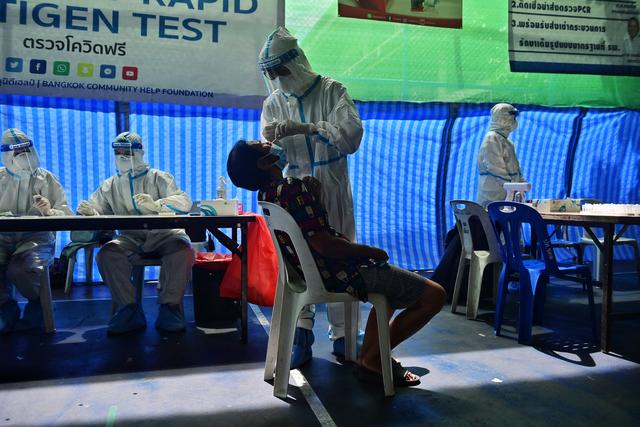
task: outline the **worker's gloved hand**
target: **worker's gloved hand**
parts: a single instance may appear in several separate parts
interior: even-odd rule
[[[79,204],[77,208],[77,213],[84,216],[92,216],[99,215],[99,213],[88,201],[84,200],[79,203]]]
[[[49,200],[45,197],[40,195],[33,195],[33,207],[39,210],[43,216],[49,216],[53,215],[51,208],[51,204]]]
[[[278,121],[273,121],[267,124],[266,124],[262,131],[262,134],[266,141],[271,142],[275,141],[275,132]]]
[[[290,136],[301,134],[305,135],[314,133],[317,131],[317,127],[311,123],[302,123],[288,119],[278,122],[275,128],[275,139],[278,140],[285,137]]]
[[[162,206],[160,202],[154,200],[149,194],[141,193],[134,195],[134,200],[139,209],[140,207],[143,214],[157,213],[162,211]]]

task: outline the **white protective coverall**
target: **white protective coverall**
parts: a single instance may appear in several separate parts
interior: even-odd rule
[[[259,56],[259,64],[271,93],[264,102],[261,118],[263,140],[277,144],[285,150],[288,166],[284,171],[285,177],[296,177],[313,176],[321,182],[321,201],[327,211],[330,225],[355,243],[356,234],[352,194],[348,171],[347,156],[354,153],[359,147],[363,133],[362,124],[357,110],[345,87],[333,79],[315,74],[296,40],[286,29],[279,27],[267,39]],[[336,339],[344,336],[344,312],[342,304],[329,304],[328,317],[331,324],[331,338]],[[303,319],[312,317],[312,313],[303,311],[298,325],[310,329],[313,321]]]
[[[119,306],[125,306],[136,302],[135,289],[131,280],[132,268],[129,257],[135,254],[150,257],[159,257],[163,260],[160,275],[160,285],[159,304],[181,305],[187,283],[190,279],[195,256],[188,237],[184,230],[173,230],[124,230],[113,240],[103,246],[96,257],[100,272],[111,291],[114,302]],[[150,167],[143,160],[143,153],[141,139],[137,134],[126,132],[117,136],[114,146],[120,140],[133,142],[133,160],[129,170],[125,170],[126,163],[116,156],[116,163],[120,172],[104,181],[101,185],[91,196],[88,202],[81,202],[77,212],[83,215],[152,215],[161,212],[189,213],[193,202],[186,193],[178,189],[172,175]]]
[[[506,192],[503,187],[504,182],[524,182],[514,145],[509,139],[509,134],[515,130],[517,126],[516,117],[519,111],[509,104],[501,103],[494,106],[491,110],[491,120],[490,127],[480,147],[477,164],[479,173],[479,180],[477,200],[485,209],[489,202],[504,200],[506,196]]]
[[[16,216],[56,216],[73,215],[67,204],[66,195],[60,183],[52,173],[38,166],[39,160],[33,142],[19,129],[8,129],[2,133],[2,161],[5,168],[0,168],[0,214]],[[55,232],[16,232],[14,233],[0,233],[0,308],[11,298],[11,285],[15,286],[22,295],[30,301],[38,300],[41,275],[53,259],[55,246]],[[25,147],[14,149],[19,146]]]

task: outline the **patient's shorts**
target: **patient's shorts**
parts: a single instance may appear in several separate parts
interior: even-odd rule
[[[405,308],[413,304],[419,300],[428,285],[427,279],[419,275],[392,265],[387,265],[383,266],[358,267],[358,270],[364,282],[367,293],[378,293],[386,296],[389,306],[395,309]]]

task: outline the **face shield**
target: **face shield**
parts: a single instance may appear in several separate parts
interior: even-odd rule
[[[279,89],[286,94],[301,96],[310,87],[317,75],[312,70],[302,50],[298,47],[297,40],[285,28],[279,28],[269,36],[259,56],[258,65],[263,75],[265,83],[270,94]]]
[[[39,163],[37,153],[32,141],[22,132],[16,129],[9,129],[3,134],[2,143],[0,150],[2,154],[2,161],[5,167],[13,174],[21,177],[33,175],[39,167]]]
[[[282,55],[277,57],[265,58],[264,60],[260,60],[258,66],[268,80],[276,80],[277,78],[291,75],[291,71],[284,65],[299,56],[299,52],[295,49],[292,49]]]
[[[491,110],[491,119],[490,130],[496,131],[496,132],[509,134],[514,131],[518,126],[516,118],[518,117],[519,111],[511,105],[506,103],[501,103],[494,106]]]
[[[120,175],[131,173],[146,166],[143,160],[143,148],[138,135],[127,132],[126,133],[120,134],[112,144],[112,146],[114,153],[116,166]]]

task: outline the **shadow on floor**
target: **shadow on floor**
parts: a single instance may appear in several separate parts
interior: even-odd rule
[[[463,314],[451,314],[449,305],[422,330],[394,351],[397,358],[423,375],[420,388],[398,389],[395,398],[384,398],[381,386],[358,381],[349,364],[338,364],[331,354],[331,343],[326,337],[327,322],[324,306],[317,307],[313,361],[300,370],[337,425],[467,425],[471,426],[520,425],[636,425],[640,412],[635,391],[640,380],[640,367],[628,361],[640,354],[640,328],[636,320],[615,322],[613,348],[627,360],[602,355],[589,340],[590,330],[585,294],[581,289],[555,282],[550,286],[543,325],[534,327],[534,347],[519,345],[516,338],[517,299],[511,299],[505,311],[504,337],[493,336],[493,307],[484,300],[478,321],[468,321]],[[217,324],[214,328],[198,329],[191,323],[184,334],[163,334],[152,328],[158,308],[153,285],[145,286],[144,308],[149,327],[137,335],[108,338],[104,330],[111,308],[109,293],[102,285],[75,288],[71,298],[55,299],[57,334],[46,336],[38,334],[14,334],[0,337],[0,381],[3,385],[0,407],[11,409],[9,422],[25,425],[21,418],[31,416],[43,425],[102,425],[112,406],[120,407],[114,419],[117,425],[314,425],[317,421],[299,389],[291,384],[287,403],[273,397],[272,388],[261,380],[268,336],[250,309],[248,345],[241,345],[235,322]],[[640,291],[631,285],[614,294],[616,310],[638,310]],[[75,410],[85,403],[92,405],[85,421],[77,421]],[[47,405],[36,405],[31,412],[20,409],[37,399],[48,399]],[[192,299],[188,295],[185,301],[186,319],[193,319]],[[144,387],[147,393],[134,402],[131,387]],[[362,305],[362,319],[367,317],[369,307]],[[270,319],[270,309],[261,311]],[[54,380],[33,383],[29,380]]]
[[[143,307],[148,321],[146,330],[136,333],[112,337],[106,335],[106,326],[111,310],[110,300],[76,301],[63,301],[55,303],[56,332],[48,335],[35,332],[14,333],[0,336],[0,383],[49,379],[81,377],[109,374],[244,363],[263,363],[266,353],[267,335],[249,309],[249,336],[247,345],[240,343],[239,321],[221,321],[199,329],[191,320],[185,333],[168,333],[157,331],[154,327],[157,306],[156,297],[144,297]],[[191,296],[185,296],[186,320],[193,319]]]

